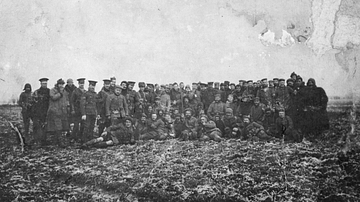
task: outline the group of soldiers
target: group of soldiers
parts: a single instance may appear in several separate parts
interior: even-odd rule
[[[41,87],[33,92],[30,84],[25,84],[24,91],[20,94],[19,104],[22,108],[25,137],[29,135],[30,119],[33,123],[33,135],[35,142],[42,145],[47,144],[47,136],[51,136],[55,144],[62,146],[68,140],[74,143],[79,143],[83,146],[105,147],[110,145],[134,143],[139,140],[163,140],[169,138],[177,138],[181,140],[209,140],[220,141],[224,138],[236,138],[258,140],[272,140],[276,138],[283,138],[288,141],[302,141],[302,135],[316,135],[329,128],[329,122],[326,110],[328,99],[323,88],[317,87],[314,79],[309,79],[305,85],[301,76],[293,72],[287,80],[275,78],[271,80],[265,78],[257,81],[249,80],[239,80],[238,84],[227,82],[192,83],[191,87],[182,82],[163,85],[138,82],[139,91],[134,90],[135,81],[123,81],[118,85],[115,77],[103,80],[103,86],[100,92],[95,93],[96,81],[88,80],[88,89],[85,89],[85,78],[77,78],[77,88],[72,79],[67,79],[66,86],[64,80],[59,79],[51,90],[47,87],[48,79],[44,78],[39,79]]]

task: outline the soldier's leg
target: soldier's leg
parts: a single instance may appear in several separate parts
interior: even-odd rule
[[[72,133],[72,139],[76,140],[80,139],[80,127],[81,117],[77,116],[74,115],[73,119],[74,123],[74,127]]]
[[[90,115],[89,118],[89,123],[88,132],[84,135],[86,135],[86,139],[89,140],[93,138],[93,132],[96,120],[96,115]]]
[[[30,118],[30,114],[26,112],[23,112],[22,115],[24,126],[24,136],[27,138],[29,134]]]
[[[209,136],[210,139],[216,141],[216,142],[220,142],[221,140],[221,133],[218,131],[214,131],[210,133]]]

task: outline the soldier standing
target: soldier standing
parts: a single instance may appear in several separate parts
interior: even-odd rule
[[[52,133],[55,136],[53,140],[57,145],[61,147],[65,146],[64,144],[64,140],[63,136],[65,136],[64,132],[67,132],[69,129],[68,115],[70,111],[70,106],[68,98],[68,94],[64,89],[64,84],[65,84],[64,80],[60,79],[56,83],[55,87],[50,90],[50,98],[49,107],[47,115],[47,131]]]
[[[154,91],[154,85],[149,83],[147,85],[148,89],[148,93],[146,95],[147,105],[150,106],[154,104],[155,103],[156,93]]]
[[[82,117],[80,103],[81,103],[81,99],[82,95],[87,91],[84,88],[84,84],[85,78],[79,78],[78,80],[77,78],[78,84],[78,88],[75,89],[72,94],[70,98],[71,112],[73,119],[74,127],[72,133],[72,138],[77,141],[80,140],[84,128],[84,124],[82,124],[82,122],[81,115]]]
[[[19,106],[23,107],[22,108],[22,112],[21,110],[24,126],[24,135],[27,137],[29,134],[30,121],[32,118],[32,113],[31,109],[33,104],[32,91],[31,86],[28,82],[24,87],[24,92],[21,93],[18,102]]]
[[[132,81],[128,81],[127,94],[127,99],[129,111],[129,115],[132,117],[134,116],[135,112],[136,105],[139,103],[139,94],[134,90],[133,89],[135,84],[136,83]]]
[[[89,80],[89,84],[88,91],[83,94],[81,98],[80,107],[81,111],[82,119],[84,122],[84,133],[83,133],[81,138],[82,142],[86,142],[92,139],[93,137],[93,132],[97,116],[97,110],[96,106],[97,100],[97,95],[95,91],[95,88],[97,81],[93,81]]]
[[[47,89],[47,84],[48,78],[43,78],[39,79],[41,87],[34,92],[33,95],[34,102],[35,102],[32,109],[33,111],[33,126],[34,138],[35,140],[43,145],[46,143],[46,136],[45,129],[47,113],[49,106],[50,93],[50,89],[48,87]]]
[[[97,98],[98,102],[97,103],[97,107],[98,115],[100,115],[99,131],[99,135],[103,133],[105,126],[106,128],[109,127],[111,124],[111,120],[107,118],[106,113],[106,101],[109,95],[110,96],[115,91],[115,87],[112,92],[111,88],[111,80],[107,79],[104,79],[103,81],[104,83],[102,88],[100,92],[98,93]]]

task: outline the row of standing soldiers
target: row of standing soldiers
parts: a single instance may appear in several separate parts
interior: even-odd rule
[[[263,79],[257,82],[240,80],[238,85],[226,81],[221,84],[216,82],[200,83],[193,83],[191,87],[182,83],[178,84],[163,85],[139,83],[139,91],[133,90],[135,82],[122,81],[120,85],[116,85],[116,78],[104,79],[104,85],[100,92],[95,92],[96,81],[89,81],[88,91],[84,89],[85,78],[78,79],[78,88],[74,85],[72,80],[68,78],[66,87],[63,80],[59,79],[53,89],[47,88],[47,78],[40,79],[41,87],[32,94],[30,84],[25,85],[24,92],[20,95],[19,104],[22,108],[25,131],[25,135],[29,133],[29,123],[31,118],[34,126],[33,130],[35,139],[40,143],[44,143],[47,133],[53,133],[57,137],[61,137],[64,132],[71,130],[71,138],[85,142],[102,133],[106,129],[129,116],[140,121],[144,114],[150,117],[154,112],[160,116],[170,113],[173,118],[184,113],[186,109],[191,109],[194,117],[200,118],[200,115],[207,115],[210,120],[222,119],[229,108],[236,117],[251,116],[251,121],[261,124],[266,115],[272,117],[270,125],[274,125],[279,111],[285,111],[287,116],[291,118],[294,124],[294,128],[306,133],[316,133],[328,128],[328,120],[326,112],[327,98],[325,91],[321,88],[317,87],[314,79],[309,79],[306,86],[299,75],[292,73],[290,78],[286,80],[276,78],[272,80]]]

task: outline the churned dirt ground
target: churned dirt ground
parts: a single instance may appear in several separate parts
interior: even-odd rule
[[[62,149],[50,146],[45,148],[25,147],[25,152],[21,152],[15,133],[9,127],[5,120],[10,120],[21,128],[20,114],[18,107],[0,107],[1,118],[0,127],[0,144],[1,148],[0,159],[0,201],[162,201],[318,201],[360,201],[360,150],[356,145],[347,153],[343,154],[344,142],[338,140],[351,130],[347,114],[336,113],[331,116],[331,130],[323,134],[315,142],[290,143],[284,144],[280,142],[250,142],[235,140],[227,140],[220,143],[212,142],[187,141],[183,142],[175,140],[139,142],[135,145],[124,145],[101,149],[80,150],[73,147]],[[354,131],[359,137],[359,129]],[[359,120],[355,123],[359,127]]]

